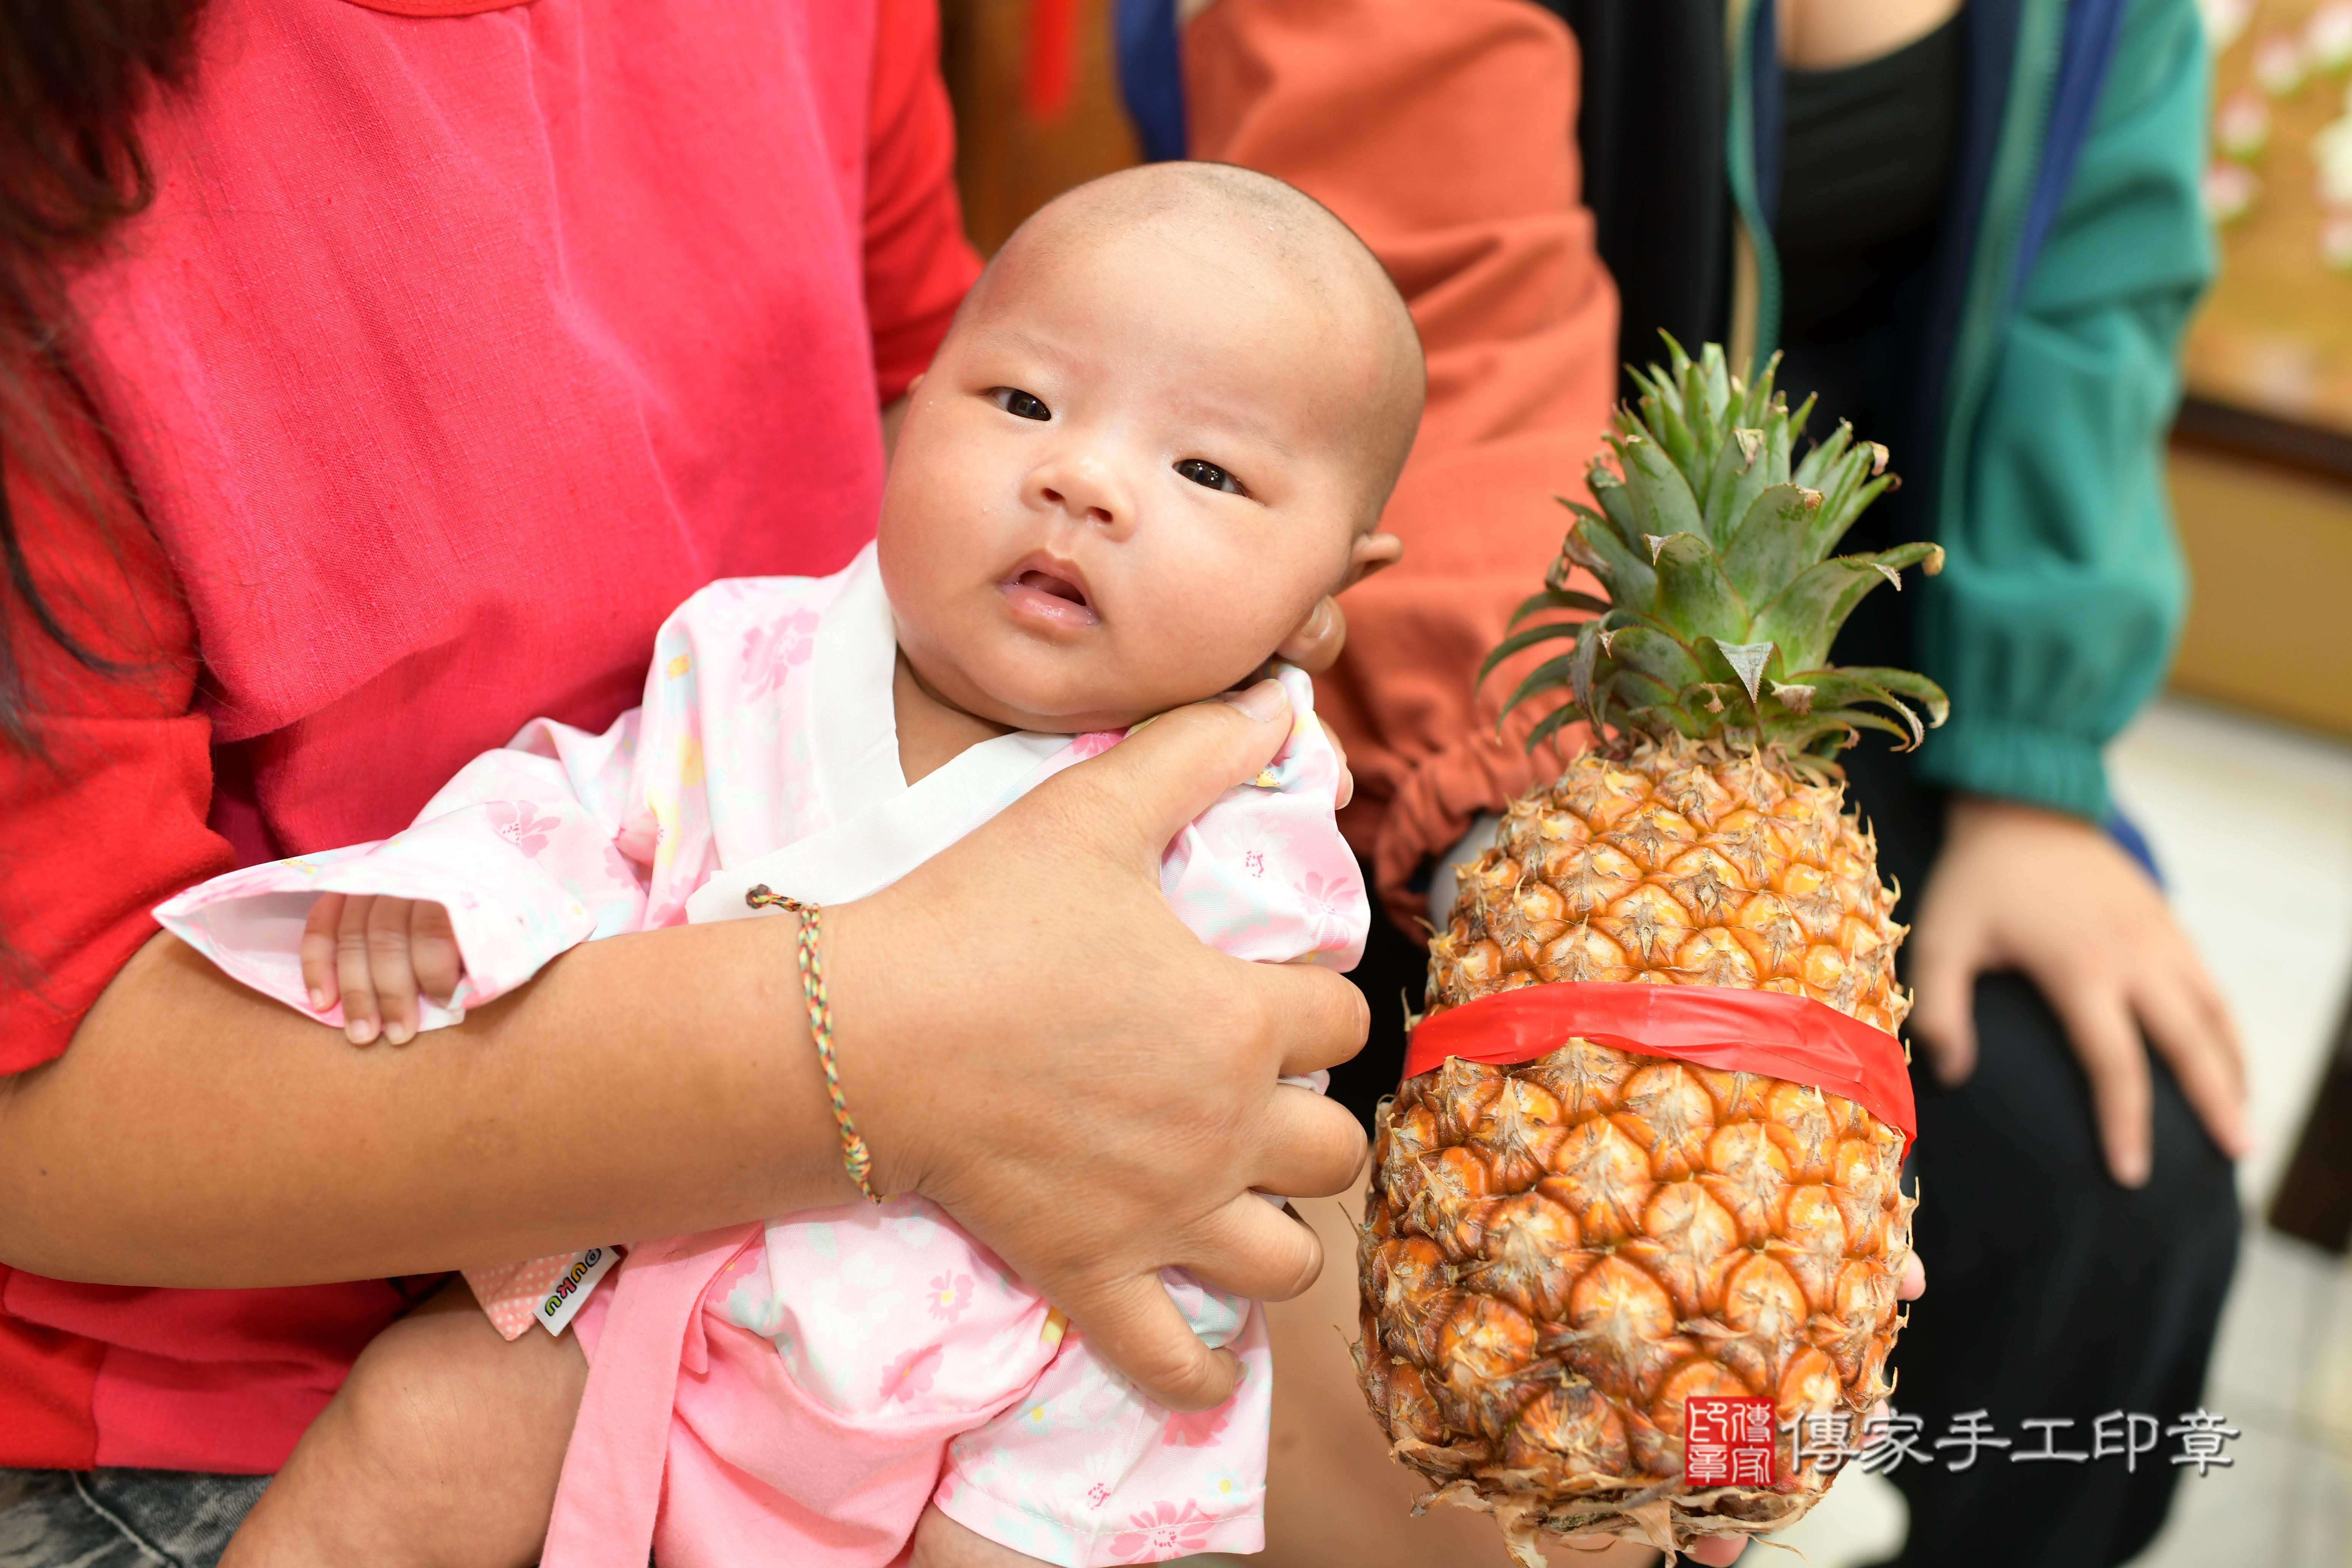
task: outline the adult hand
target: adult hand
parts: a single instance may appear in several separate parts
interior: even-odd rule
[[[2147,873],[2105,834],[2086,821],[2018,804],[1961,795],[1950,805],[1947,842],[1929,879],[1912,938],[1916,1003],[1911,1020],[1940,1082],[1958,1084],[1974,1069],[1973,982],[1980,973],[2011,968],[2028,975],[2054,1008],[2086,1073],[2108,1166],[2120,1185],[2145,1184],[2150,1165],[2150,1075],[2140,1033],[2164,1058],[2216,1143],[2234,1159],[2249,1149],[2242,1061],[2237,1034],[2221,996]]]
[[[1163,847],[1219,793],[1261,770],[1288,732],[1288,708],[1272,680],[1231,699],[1171,712],[1107,754],[1064,772],[883,893],[825,911],[825,952],[845,1094],[875,1152],[877,1187],[931,1196],[1064,1310],[1105,1355],[1160,1402],[1179,1409],[1213,1406],[1231,1394],[1238,1362],[1191,1334],[1159,1281],[1161,1266],[1182,1266],[1213,1287],[1276,1300],[1306,1289],[1322,1267],[1315,1234],[1250,1190],[1307,1197],[1342,1191],[1364,1160],[1365,1137],[1345,1109],[1276,1079],[1339,1064],[1361,1047],[1370,1020],[1360,993],[1337,973],[1313,966],[1252,964],[1214,952],[1181,924],[1159,889]]]

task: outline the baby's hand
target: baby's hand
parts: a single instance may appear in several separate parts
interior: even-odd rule
[[[313,1011],[325,1012],[341,999],[347,1037],[354,1045],[370,1045],[380,1032],[393,1045],[404,1045],[417,1033],[419,991],[446,1005],[465,971],[447,910],[438,902],[380,896],[350,896],[329,892],[319,897],[307,918],[299,947],[303,982]]]

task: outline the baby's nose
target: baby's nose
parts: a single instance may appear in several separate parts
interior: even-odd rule
[[[1129,526],[1133,511],[1132,500],[1118,471],[1100,461],[1077,454],[1041,467],[1031,479],[1035,503],[1049,512],[1057,512],[1079,523],[1117,535]]]
[[[1058,507],[1086,521],[1100,524],[1108,524],[1117,521],[1112,510],[1102,505],[1085,500],[1074,500],[1069,493],[1049,485],[1042,489],[1042,498],[1048,505]]]

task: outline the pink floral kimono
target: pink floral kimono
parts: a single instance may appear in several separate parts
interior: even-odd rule
[[[1192,1327],[1242,1356],[1243,1385],[1218,1411],[1178,1415],[1153,1404],[1097,1357],[1050,1306],[927,1199],[909,1195],[634,1247],[605,1290],[613,1247],[467,1274],[502,1332],[574,1324],[592,1364],[544,1560],[551,1568],[642,1568],[650,1549],[667,1568],[717,1568],[751,1562],[874,1568],[899,1560],[926,1502],[1003,1545],[1071,1567],[1260,1549],[1271,1379],[1262,1310],[1169,1270],[1164,1283]],[[764,917],[743,901],[751,885],[827,904],[877,891],[1057,771],[1119,742],[1121,734],[1009,734],[974,747],[911,786],[899,772],[891,689],[897,639],[871,546],[835,577],[722,580],[692,597],[660,629],[643,704],[598,736],[541,720],[467,766],[393,839],[236,871],[168,901],[158,920],[238,980],[309,1014],[299,969],[299,931],[313,897],[330,891],[432,899],[448,907],[467,970],[450,1007],[423,1006],[430,1028],[524,983],[555,954],[593,938],[689,921]],[[1370,911],[1354,860],[1333,822],[1339,761],[1313,716],[1311,683],[1282,668],[1297,718],[1286,748],[1255,781],[1225,793],[1167,848],[1161,884],[1178,915],[1219,950],[1254,961],[1354,964]]]

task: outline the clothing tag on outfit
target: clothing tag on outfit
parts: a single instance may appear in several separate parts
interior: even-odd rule
[[[537,1305],[535,1320],[553,1336],[561,1337],[598,1282],[618,1261],[617,1248],[607,1247],[591,1248],[580,1254]]]
[[[528,1332],[534,1321],[559,1336],[600,1279],[622,1254],[620,1247],[605,1247],[543,1257],[517,1263],[462,1270],[465,1279],[477,1300],[503,1338],[510,1342]]]

